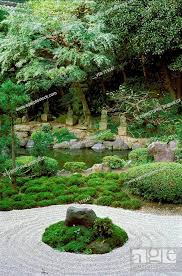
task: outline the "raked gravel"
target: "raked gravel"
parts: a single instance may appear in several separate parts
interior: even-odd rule
[[[83,275],[95,276],[116,275],[126,276],[131,275],[140,275],[144,276],[153,275],[161,276],[176,275],[182,275],[182,245],[182,216],[178,215],[159,215],[108,207],[84,204],[84,207],[89,207],[93,209],[99,217],[104,217],[108,216],[112,219],[114,223],[124,228],[129,236],[128,242],[122,247],[114,250],[110,253],[102,255],[87,255],[68,253],[62,253],[52,249],[41,241],[41,238],[45,228],[52,224],[65,219],[66,211],[69,205],[62,205],[24,210],[15,210],[8,212],[0,212],[0,276],[38,276]],[[131,257],[131,248],[139,249],[144,247],[153,248],[177,248],[177,264],[154,264],[152,265],[144,264],[140,266],[136,264],[132,266]]]

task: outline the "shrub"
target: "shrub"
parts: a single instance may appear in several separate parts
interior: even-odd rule
[[[93,226],[93,235],[98,238],[98,237],[102,237],[103,238],[112,236],[113,231],[112,228],[112,220],[108,218],[96,218],[96,219]]]
[[[180,148],[178,147],[175,152],[175,155],[177,162],[181,162],[182,160],[182,148]]]
[[[141,200],[137,199],[127,199],[129,200],[119,201],[115,201],[112,203],[112,207],[120,207],[126,209],[130,209],[135,210],[141,208],[142,202],[141,204]]]
[[[53,137],[55,137],[56,138],[58,143],[60,143],[64,141],[69,141],[73,139],[77,139],[77,137],[66,128],[63,128],[59,129],[55,129],[53,132]]]
[[[33,154],[37,156],[41,156],[46,154],[48,148],[53,142],[53,137],[51,132],[49,130],[48,132],[46,127],[46,131],[39,130],[33,133],[31,137],[34,142],[34,146],[32,150]]]
[[[59,168],[57,160],[47,157],[44,157],[44,159],[42,161],[38,162],[33,165],[33,174],[37,176],[50,176],[54,175],[58,172],[58,168]]]
[[[64,169],[71,172],[81,172],[87,168],[86,163],[84,162],[66,162],[64,165]]]
[[[135,167],[129,169],[126,175],[125,180],[125,184],[134,194],[142,196],[146,199],[155,201],[173,203],[182,203],[182,165],[177,163],[158,162],[160,163],[153,163],[142,165]]]
[[[109,206],[110,206],[114,199],[115,198],[111,195],[107,195],[109,196],[102,196],[97,199],[95,203],[98,205]]]
[[[115,134],[110,131],[112,130],[108,130],[100,132],[96,135],[97,140],[104,141],[111,141],[115,140]]]
[[[21,156],[16,158],[16,166],[20,168],[18,169],[17,167],[16,171],[16,175],[19,176],[31,175],[31,173],[34,177],[43,176],[49,176],[54,175],[57,173],[58,169],[58,162],[54,159],[47,157],[38,158],[31,156]],[[11,160],[7,162],[6,163],[6,169],[7,167],[10,171],[12,167],[12,162]]]
[[[129,154],[129,160],[131,160],[133,164],[142,164],[147,163],[152,161],[152,156],[151,158],[148,152],[148,149],[146,148],[138,148],[134,150],[132,150]]]
[[[42,126],[41,130],[44,132],[45,132],[49,133],[52,129],[52,126],[48,123],[44,123]]]
[[[76,174],[69,177],[66,177],[65,180],[65,184],[68,186],[76,185],[78,186],[83,185],[85,181],[85,177],[80,174]]]
[[[105,156],[103,159],[103,163],[108,166],[112,169],[113,169],[123,168],[125,166],[126,162],[118,157],[119,156],[113,155],[115,156]]]

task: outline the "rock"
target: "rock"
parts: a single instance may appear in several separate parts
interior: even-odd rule
[[[84,143],[82,142],[72,142],[72,145],[71,143],[70,148],[71,150],[80,149],[84,148]]]
[[[28,121],[27,116],[23,116],[21,120],[23,124],[24,123],[27,123]]]
[[[29,139],[26,145],[26,148],[30,148],[34,147],[34,141],[30,139],[30,141]]]
[[[92,172],[93,174],[92,168],[87,168],[89,169],[84,170],[84,174],[87,175],[91,174]]]
[[[28,139],[27,137],[27,139],[23,139],[19,141],[20,147],[25,147],[27,145]]]
[[[16,135],[18,138],[19,140],[20,138],[20,140],[28,137],[29,135],[29,133],[27,132],[17,132]]]
[[[173,151],[175,151],[177,147],[177,141],[173,140],[174,141],[170,141],[168,145],[169,145],[170,149]]]
[[[116,139],[113,143],[113,150],[128,150],[129,148],[127,144],[121,139]]]
[[[156,142],[151,143],[148,147],[149,154],[151,154],[156,162],[174,162],[175,160],[175,144],[173,143],[168,143],[170,144],[164,143],[158,141]]]
[[[95,212],[91,209],[85,208],[69,207],[67,210],[65,224],[66,226],[81,225],[82,225],[89,228],[90,227],[92,227],[97,216],[96,216]]]
[[[41,121],[43,122],[47,122],[48,120],[48,114],[41,114]]]
[[[110,170],[110,168],[102,163],[100,164],[95,164],[91,167],[92,173],[105,172],[111,171]]]
[[[69,149],[70,147],[70,146],[69,142],[65,141],[61,143],[55,143],[57,144],[53,145],[53,149]]]
[[[96,142],[95,141],[95,140],[90,139],[86,139],[83,141],[85,148],[92,148]]]
[[[126,136],[127,134],[127,127],[120,127],[122,126],[118,127],[118,135],[121,136]]]
[[[101,143],[98,143],[96,144],[91,148],[95,151],[100,151],[105,150],[105,146]]]
[[[112,150],[113,148],[113,142],[109,141],[104,141],[103,144],[104,145],[106,149]]]
[[[30,132],[31,130],[31,126],[29,125],[15,125],[15,131],[18,132]]]
[[[144,148],[144,146],[138,143],[134,143],[132,146],[132,150],[139,148]]]
[[[107,242],[99,241],[93,241],[91,244],[90,242],[89,249],[91,249],[93,254],[103,254],[107,253],[111,251],[111,247],[110,246]]]
[[[21,118],[17,118],[16,120],[16,124],[21,124],[22,123],[22,119]]]

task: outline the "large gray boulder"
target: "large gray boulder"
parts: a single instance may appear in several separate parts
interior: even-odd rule
[[[91,148],[95,151],[100,151],[105,150],[105,146],[101,143],[98,143],[96,144]]]
[[[149,154],[153,156],[155,161],[158,162],[174,162],[175,160],[175,152],[177,144],[175,141],[171,141],[170,143],[163,143],[158,141],[156,142],[151,143],[148,147]]]
[[[84,143],[83,142],[75,141],[76,142],[72,142],[70,145],[70,149],[73,150],[80,149],[84,148]]]
[[[54,144],[53,149],[69,149],[70,147],[70,146],[69,142],[65,141],[61,143],[58,143]]]
[[[113,150],[128,150],[129,148],[127,144],[121,139],[116,139],[113,143]]]
[[[66,226],[81,225],[82,225],[89,228],[90,227],[92,227],[97,216],[96,216],[95,212],[91,209],[85,208],[69,207],[67,210],[65,224]]]

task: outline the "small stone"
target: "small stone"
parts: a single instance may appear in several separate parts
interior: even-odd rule
[[[30,141],[29,139],[26,145],[26,148],[30,148],[34,147],[34,141],[30,139]]]

